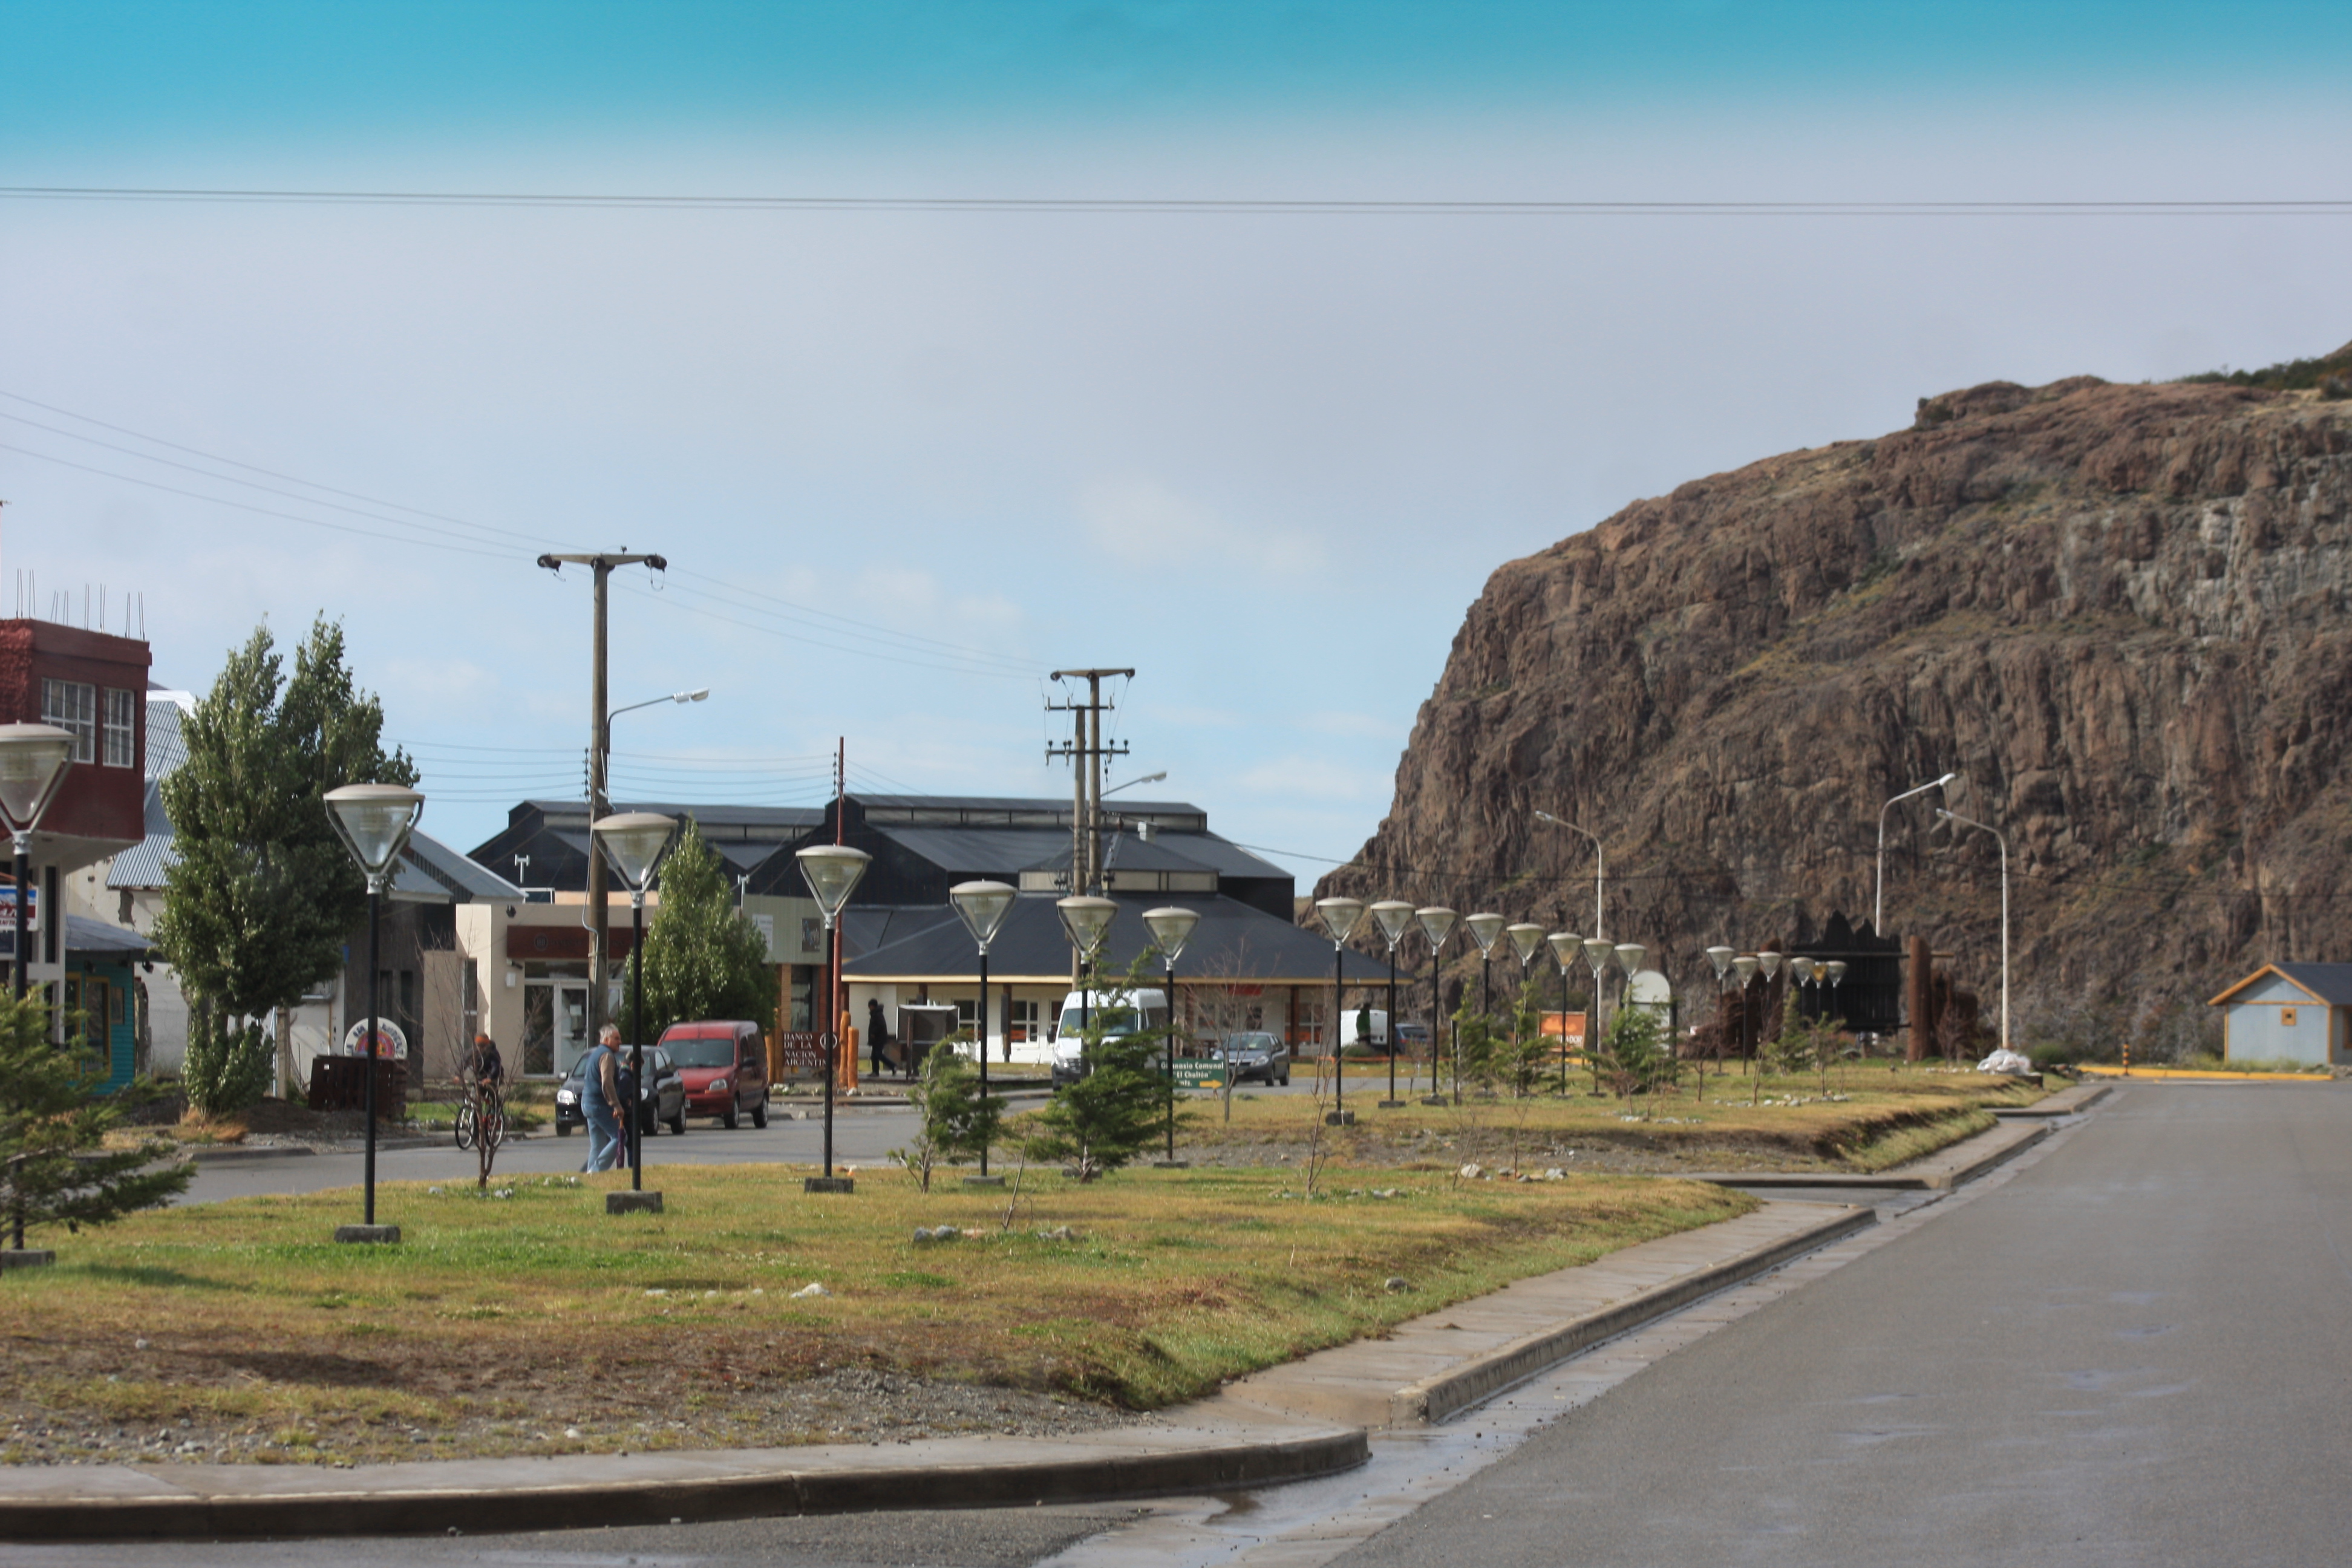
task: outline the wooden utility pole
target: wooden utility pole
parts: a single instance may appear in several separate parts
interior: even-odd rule
[[[656,571],[667,571],[666,558],[655,553],[626,553],[625,545],[621,553],[546,553],[536,559],[539,566],[558,572],[564,563],[586,565],[592,571],[593,586],[592,669],[592,728],[586,775],[587,809],[591,826],[609,811],[605,774],[609,746],[607,663],[608,577],[614,568],[642,563]],[[585,914],[589,927],[589,984],[587,1028],[591,1043],[598,1037],[604,1021],[608,968],[608,889],[605,863],[592,833],[587,870]]]
[[[1066,744],[1047,744],[1046,758],[1068,757],[1073,763],[1074,783],[1071,871],[1067,891],[1073,895],[1103,892],[1103,854],[1101,834],[1101,802],[1104,784],[1100,770],[1111,756],[1129,754],[1125,742],[1114,742],[1107,746],[1102,740],[1101,717],[1107,707],[1101,698],[1101,682],[1108,677],[1134,678],[1134,669],[1089,668],[1055,671],[1052,679],[1085,679],[1089,686],[1087,700],[1081,704],[1074,695],[1067,702],[1049,702],[1048,710],[1068,710],[1074,715],[1074,740]]]

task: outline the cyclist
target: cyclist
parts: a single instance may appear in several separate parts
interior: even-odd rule
[[[463,1075],[468,1085],[478,1089],[486,1099],[497,1093],[502,1085],[504,1074],[501,1055],[495,1042],[486,1033],[478,1033],[464,1065]]]

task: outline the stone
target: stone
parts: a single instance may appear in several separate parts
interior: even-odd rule
[[[605,1207],[608,1215],[640,1214],[659,1214],[664,1212],[662,1193],[656,1191],[615,1191],[605,1194]],[[511,1193],[499,1193],[500,1197]]]
[[[333,1237],[336,1243],[360,1244],[397,1244],[401,1238],[401,1227],[392,1225],[348,1225],[336,1227]]]

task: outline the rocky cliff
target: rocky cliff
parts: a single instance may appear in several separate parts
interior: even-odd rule
[[[2352,406],[2339,380],[2306,391],[2227,384],[2118,385],[2085,376],[2031,389],[2000,382],[1925,400],[1910,430],[1777,457],[1689,484],[1496,572],[1469,613],[1399,767],[1393,806],[1356,861],[1321,890],[1434,900],[1585,930],[1591,916],[1591,847],[1533,818],[1538,806],[1600,834],[1608,847],[1610,937],[1647,942],[1684,989],[1706,991],[1706,946],[1811,939],[1833,913],[1869,920],[1879,811],[1888,797],[1953,770],[1948,805],[2008,836],[2019,1011],[2043,1032],[2082,1027],[2084,1005],[2105,1006],[2094,1027],[2147,1036],[2199,1016],[2188,1008],[2262,960],[2352,960],[2352,787],[2343,774],[2352,722]],[[1931,797],[1889,814],[1885,899],[1889,931],[1927,935],[1993,1009],[1999,990],[2000,859],[1992,839],[1934,824]]]

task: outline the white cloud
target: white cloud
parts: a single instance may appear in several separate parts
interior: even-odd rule
[[[1096,542],[1122,560],[1168,569],[1231,571],[1235,565],[1274,574],[1319,571],[1327,559],[1319,541],[1307,534],[1269,525],[1239,526],[1208,507],[1181,496],[1154,479],[1129,478],[1091,483],[1079,497],[1079,511]]]

